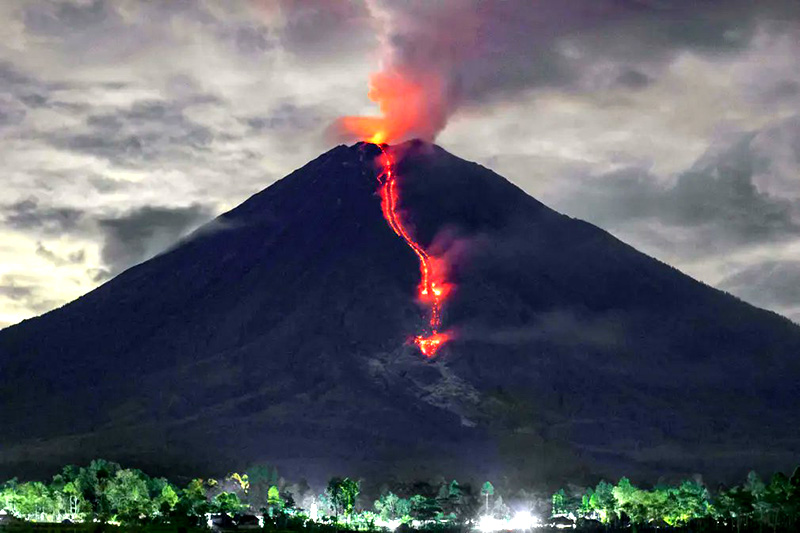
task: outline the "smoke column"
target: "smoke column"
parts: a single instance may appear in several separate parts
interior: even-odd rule
[[[390,7],[382,8],[377,0],[368,4],[374,18],[383,22],[383,60],[380,69],[372,74],[369,81],[369,98],[378,105],[380,114],[373,116],[346,116],[338,120],[337,129],[345,135],[377,144],[395,142],[415,138],[432,141],[445,126],[449,118],[459,105],[459,85],[453,74],[470,56],[472,48],[469,44],[475,39],[479,27],[477,13],[471,9],[455,9],[451,2],[430,2],[422,9],[424,17],[412,16],[408,12]]]

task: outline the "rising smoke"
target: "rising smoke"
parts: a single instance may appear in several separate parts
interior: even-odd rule
[[[743,1],[698,3],[675,0],[582,0],[567,2],[559,0],[510,0],[496,3],[476,0],[411,0],[403,1],[367,0],[369,15],[379,32],[382,48],[380,68],[370,78],[369,98],[377,104],[380,113],[373,116],[345,116],[336,123],[334,130],[342,138],[394,143],[416,137],[432,142],[456,111],[504,101],[531,89],[553,87],[584,90],[608,77],[623,83],[634,76],[641,83],[647,83],[650,77],[640,71],[655,73],[683,50],[714,54],[741,49],[753,35],[755,7]],[[760,11],[785,2],[770,0],[759,6]]]

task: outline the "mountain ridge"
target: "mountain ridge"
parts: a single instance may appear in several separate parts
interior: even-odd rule
[[[456,290],[444,306],[444,322],[458,333],[433,362],[426,361],[406,341],[426,320],[414,297],[419,271],[415,256],[383,221],[377,192],[377,147],[369,144],[339,145],[240,204],[165,253],[129,269],[96,290],[55,311],[0,331],[0,398],[12,413],[34,413],[9,418],[0,441],[0,475],[31,471],[102,455],[160,469],[221,472],[266,459],[291,474],[314,479],[351,472],[385,476],[501,474],[524,480],[557,481],[569,476],[640,475],[711,470],[710,478],[729,479],[749,468],[781,469],[798,456],[798,438],[784,426],[795,419],[800,328],[785,319],[725,295],[640,252],[593,225],[556,213],[495,173],[426,143],[411,142],[389,148],[398,154],[402,213],[420,242],[450,255]]]

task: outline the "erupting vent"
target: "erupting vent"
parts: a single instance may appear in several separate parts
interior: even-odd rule
[[[432,358],[444,343],[450,339],[450,333],[440,331],[442,305],[452,287],[444,281],[444,261],[432,256],[418,243],[413,239],[403,224],[397,212],[399,197],[394,161],[383,145],[378,144],[381,151],[381,171],[378,176],[380,197],[383,216],[391,228],[412,249],[419,259],[421,280],[418,289],[419,301],[428,308],[430,314],[428,331],[414,337],[414,342],[426,357]]]

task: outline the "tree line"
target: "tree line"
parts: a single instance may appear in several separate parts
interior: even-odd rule
[[[569,487],[549,496],[523,490],[508,494],[511,506],[489,481],[477,487],[455,481],[396,483],[382,487],[378,499],[366,504],[359,480],[343,477],[332,477],[320,494],[303,481],[291,483],[279,475],[276,469],[263,464],[219,479],[192,479],[181,485],[100,458],[83,467],[67,465],[48,482],[10,480],[0,486],[0,510],[25,521],[50,522],[100,522],[125,525],[163,524],[206,527],[212,517],[259,519],[262,526],[272,524],[276,529],[328,531],[324,528],[371,531],[403,524],[421,529],[480,524],[480,520],[490,518],[499,530],[519,528],[518,515],[534,513],[546,524],[576,525],[580,528],[614,530],[626,528],[688,528],[693,531],[800,531],[800,467],[789,477],[779,473],[764,481],[752,472],[741,485],[710,490],[697,479],[643,489],[624,477],[615,484],[602,481],[592,488]]]
[[[694,523],[696,530],[718,530],[720,525],[734,531],[800,531],[800,467],[789,477],[782,473],[776,473],[766,482],[754,472],[750,472],[743,484],[730,487],[721,486],[713,493],[697,479],[686,480],[674,485],[660,485],[647,489],[636,487],[624,476],[615,485],[601,480],[595,487],[586,489],[573,488],[558,490],[552,497],[552,514],[578,521],[596,521],[608,526],[649,525],[660,527],[681,527]]]
[[[351,529],[374,530],[389,522],[408,523],[415,521],[434,523],[468,519],[478,507],[478,499],[467,485],[463,487],[454,481],[435,487],[424,482],[385,491],[371,507],[361,508],[357,505],[362,488],[358,480],[337,477],[331,478],[322,494],[316,494],[306,482],[289,483],[270,466],[257,466],[242,474],[234,473],[220,479],[192,479],[180,487],[162,477],[150,477],[141,470],[123,467],[115,462],[98,459],[83,467],[71,465],[65,467],[48,482],[10,480],[0,486],[0,510],[22,520],[38,522],[101,522],[124,525],[165,524],[205,526],[211,516],[240,517],[244,515],[256,515],[287,527],[288,521],[345,526]]]

